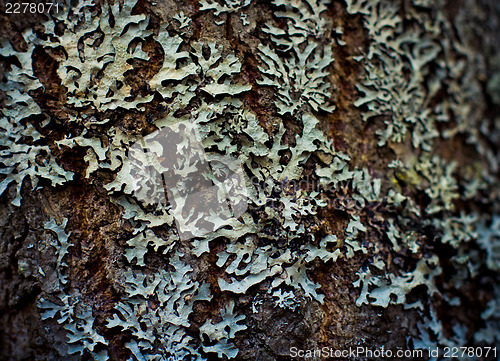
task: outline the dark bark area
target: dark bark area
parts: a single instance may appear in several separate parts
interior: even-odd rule
[[[61,350],[67,350],[65,330],[54,320],[42,320],[36,303],[40,295],[54,291],[57,275],[56,258],[43,224],[51,217],[60,222],[67,218],[72,242],[68,272],[71,287],[79,290],[82,299],[92,305],[95,329],[108,341],[107,351],[111,360],[125,360],[132,356],[125,346],[132,336],[126,331],[106,328],[106,320],[111,318],[122,293],[115,285],[118,269],[125,264],[124,250],[133,233],[133,226],[122,217],[122,209],[110,200],[104,185],[113,179],[113,173],[101,169],[86,179],[85,149],[54,146],[54,140],[81,133],[83,127],[68,120],[66,91],[58,74],[57,49],[38,48],[33,55],[33,71],[44,87],[31,92],[37,103],[53,121],[44,129],[37,118],[31,123],[49,141],[51,153],[65,170],[75,172],[72,182],[53,188],[48,180],[40,179],[39,189],[33,190],[28,179],[24,179],[21,207],[11,205],[17,191],[11,186],[0,198],[0,360],[48,360],[91,359],[89,355],[61,356]],[[200,327],[209,319],[214,319],[230,300],[237,300],[235,312],[246,316],[246,330],[236,334],[233,341],[239,351],[236,360],[290,360],[290,347],[302,349],[345,348],[364,344],[373,348],[383,345],[387,349],[408,349],[408,336],[418,336],[417,325],[422,317],[417,309],[405,309],[403,305],[390,305],[386,308],[369,305],[355,306],[361,290],[353,285],[357,278],[356,272],[373,261],[373,254],[356,254],[353,258],[324,262],[317,260],[308,264],[308,277],[319,285],[326,302],[305,301],[294,311],[275,307],[266,291],[271,288],[271,279],[265,280],[238,296],[221,290],[217,279],[224,277],[224,269],[217,265],[217,254],[227,245],[222,239],[210,242],[210,252],[191,262],[198,281],[208,283],[213,296],[212,300],[195,303],[186,333],[197,337]],[[372,175],[382,179],[382,190],[392,186],[387,166],[401,154],[417,154],[409,142],[379,148],[376,131],[384,126],[384,119],[377,118],[365,123],[361,117],[365,109],[356,106],[363,67],[355,58],[366,53],[370,39],[360,14],[350,15],[342,1],[334,1],[328,8],[331,30],[320,39],[324,45],[340,37],[347,45],[335,48],[327,79],[331,86],[336,109],[331,113],[319,112],[319,127],[339,150],[350,156],[352,167],[367,167]],[[241,95],[243,106],[256,114],[259,123],[269,135],[277,131],[275,122],[282,122],[287,130],[281,142],[292,147],[304,127],[292,117],[279,115],[274,100],[276,93],[272,88],[259,85],[261,62],[256,53],[259,44],[270,44],[270,36],[262,31],[262,26],[269,23],[285,27],[275,16],[276,8],[266,0],[253,1],[247,10],[248,18],[256,27],[245,27],[236,13],[224,13],[217,18],[212,12],[200,11],[197,1],[157,2],[139,1],[134,12],[150,16],[150,26],[158,31],[161,22],[168,20],[182,9],[192,20],[187,36],[190,41],[210,40],[233,52],[243,64],[238,81],[252,86],[251,90]],[[388,259],[387,272],[408,272],[414,270],[420,258],[431,252],[438,255],[443,271],[435,282],[443,289],[454,269],[448,265],[453,249],[436,241],[437,231],[423,224],[416,214],[411,220],[414,229],[418,231],[422,247],[418,254],[395,254],[386,235],[387,220],[398,218],[398,210],[392,210],[385,201],[368,205],[360,213],[363,223],[371,226],[363,235],[364,243],[376,243]],[[495,272],[484,271],[457,291],[463,305],[450,309],[442,299],[434,302],[446,334],[451,332],[456,319],[467,325],[471,334],[485,326],[481,314],[494,297],[493,285],[499,280]],[[92,115],[99,119],[110,118],[112,126],[131,134],[149,134],[155,129],[152,123],[166,113],[160,97],[156,96],[146,107],[146,111],[116,109]],[[480,2],[479,6],[487,18],[473,38],[478,39],[481,34],[490,33],[492,39],[474,44],[487,60],[486,74],[492,75],[500,67],[494,55],[500,47],[500,30],[494,0]],[[150,38],[144,42],[143,50],[149,54],[151,61],[133,68],[125,81],[133,87],[131,93],[146,95],[149,90],[148,82],[162,67],[163,49]],[[329,205],[310,217],[310,233],[320,237],[342,233],[349,223],[350,209]],[[12,16],[5,14],[5,2],[0,2],[0,37],[10,42],[16,50],[23,50],[22,31],[29,28],[39,29],[44,15]],[[459,168],[475,163],[479,154],[463,137],[458,136],[451,140],[436,140],[435,150],[443,159],[459,161]],[[314,189],[315,165],[322,162],[321,155],[313,154],[304,165],[303,178],[311,182],[303,188]],[[499,115],[500,102],[495,103],[487,89],[488,78],[483,80],[485,99],[485,118]],[[430,201],[424,192],[412,187],[408,181],[407,190],[413,201],[424,208]],[[166,268],[168,264],[162,255],[149,251],[145,258],[152,269]],[[406,303],[429,298],[426,290],[417,287],[408,294]],[[336,188],[330,199],[348,199],[352,191],[348,186]],[[452,22],[460,2],[449,2],[445,16]],[[12,66],[12,59],[0,57],[0,75]],[[269,238],[278,244],[281,238],[269,227]],[[458,204],[458,210],[470,210],[478,205]],[[256,300],[260,301],[258,313],[251,310]],[[220,359],[212,352],[206,356],[210,360]],[[188,242],[180,246],[180,250],[190,250]],[[343,35],[335,33],[333,28],[343,28]],[[258,210],[253,212],[254,219],[263,216]],[[485,202],[492,212],[497,205]],[[225,20],[224,26],[215,25],[221,19]],[[46,275],[42,280],[40,267]]]

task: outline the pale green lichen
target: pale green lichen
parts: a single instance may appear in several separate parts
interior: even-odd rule
[[[417,286],[426,285],[428,292],[431,296],[437,291],[434,281],[434,277],[438,276],[441,272],[436,255],[428,259],[423,258],[418,263],[414,271],[397,276],[393,274],[388,274],[387,277],[383,276],[376,276],[372,275],[370,270],[366,271],[359,271],[360,278],[353,285],[364,287],[356,303],[359,306],[365,303],[370,303],[377,306],[387,307],[390,304],[404,304],[406,301],[406,295]],[[385,266],[383,262],[379,262],[372,265],[380,267]],[[368,298],[375,299],[369,302]]]
[[[232,301],[220,315],[222,319],[220,322],[214,323],[210,320],[207,320],[200,328],[200,334],[208,337],[211,342],[218,342],[212,346],[202,346],[205,352],[216,352],[221,359],[224,354],[229,359],[236,357],[238,353],[238,349],[229,343],[228,340],[234,338],[236,333],[244,330],[248,327],[238,323],[245,319],[244,315],[236,316],[234,313],[234,304]]]
[[[125,272],[125,296],[115,307],[115,314],[107,321],[107,327],[131,331],[133,339],[126,345],[138,361],[153,358],[164,360],[177,359],[182,360],[189,356],[202,360],[197,351],[199,342],[186,332],[186,328],[190,326],[188,318],[193,311],[194,301],[211,300],[210,292],[207,284],[202,285],[191,280],[190,275],[192,268],[181,261],[177,253],[169,261],[172,271],[163,270],[151,275],[147,275],[141,271],[134,272],[130,270]]]
[[[82,300],[82,296],[76,291],[68,294],[63,291],[64,287],[67,286],[68,264],[63,260],[68,253],[68,248],[74,246],[69,240],[71,232],[67,233],[65,230],[68,220],[64,220],[59,226],[53,218],[49,221],[45,222],[45,229],[53,232],[56,236],[56,241],[50,243],[57,251],[57,258],[56,269],[58,273],[59,283],[57,288],[61,291],[49,296],[41,297],[38,301],[38,307],[43,310],[41,316],[43,320],[50,318],[55,319],[58,324],[62,324],[65,330],[68,344],[67,353],[72,354],[76,353],[83,355],[86,351],[91,353],[96,361],[103,361],[108,359],[106,348],[107,342],[104,337],[95,330],[94,324],[95,320],[92,313],[92,306]]]
[[[40,81],[34,76],[31,64],[31,54],[35,47],[35,43],[29,42],[28,52],[16,53],[10,44],[3,44],[0,48],[0,55],[5,57],[15,53],[21,67],[14,66],[11,70],[5,73],[10,82],[0,84],[0,88],[6,95],[6,101],[0,116],[0,142],[2,146],[0,153],[1,174],[6,174],[0,183],[0,195],[4,193],[10,184],[15,184],[17,193],[11,204],[19,206],[22,198],[21,193],[22,186],[25,179],[30,179],[32,189],[36,189],[40,179],[49,180],[53,186],[61,185],[73,178],[73,173],[62,168],[51,153],[49,146],[40,144],[41,134],[26,119],[36,115],[45,116],[38,105],[28,92],[42,87]],[[30,31],[24,35],[29,39],[34,38],[34,34]]]
[[[300,299],[291,291],[284,291],[280,289],[273,291],[272,296],[275,301],[274,300],[274,305],[280,308],[287,309],[294,311],[300,304]]]
[[[64,220],[61,225],[58,225],[54,218],[49,221],[45,222],[44,227],[45,229],[54,232],[57,238],[50,244],[56,249],[57,255],[57,268],[59,280],[62,284],[68,283],[66,277],[61,271],[68,267],[68,264],[65,262],[63,260],[68,253],[68,249],[74,245],[69,241],[69,237],[72,232],[66,233],[65,229],[68,221],[68,219]]]
[[[482,70],[481,59],[461,43],[442,42],[442,30],[451,35],[453,26],[444,18],[440,2],[412,1],[404,15],[398,3],[385,0],[347,0],[347,12],[360,15],[370,39],[367,51],[355,58],[364,68],[355,105],[361,109],[365,121],[384,121],[378,132],[379,146],[390,146],[397,151],[398,142],[413,148],[415,156],[407,152],[390,163],[387,171],[393,182],[387,187],[369,167],[354,168],[348,155],[336,151],[331,140],[319,129],[320,117],[334,112],[334,84],[329,83],[334,47],[325,30],[333,27],[326,2],[317,0],[273,0],[274,20],[261,29],[268,39],[254,50],[260,75],[254,86],[274,90],[277,122],[265,131],[256,115],[240,98],[252,90],[241,75],[242,59],[229,46],[202,39],[195,41],[186,36],[192,20],[181,12],[172,18],[184,32],[167,31],[169,23],[161,23],[155,33],[146,15],[133,15],[134,0],[97,7],[89,0],[56,15],[67,29],[59,36],[52,20],[44,24],[48,38],[39,38],[31,32],[24,34],[29,44],[27,52],[14,52],[11,46],[4,46],[0,55],[15,54],[22,68],[14,66],[6,73],[9,83],[1,85],[8,98],[0,122],[3,148],[0,152],[1,173],[7,174],[0,185],[0,195],[14,182],[18,191],[13,203],[19,205],[23,181],[28,175],[34,188],[40,178],[50,180],[53,186],[72,180],[72,174],[59,166],[50,151],[50,146],[86,148],[86,177],[93,183],[101,170],[114,175],[101,182],[111,201],[122,209],[122,217],[133,229],[123,246],[124,265],[114,282],[122,297],[105,325],[132,335],[126,345],[136,360],[166,360],[203,359],[202,353],[215,353],[220,357],[235,358],[239,352],[232,340],[246,330],[245,316],[234,311],[239,302],[226,302],[224,310],[205,319],[197,336],[188,330],[194,303],[211,301],[209,285],[199,280],[194,265],[206,253],[213,252],[213,240],[221,242],[215,264],[223,274],[215,284],[236,299],[266,281],[276,306],[294,311],[304,302],[325,302],[325,296],[308,272],[312,262],[332,262],[370,253],[374,261],[358,271],[355,285],[362,289],[356,305],[369,304],[384,307],[399,303],[435,314],[431,299],[438,294],[435,278],[441,275],[440,259],[430,250],[409,270],[388,274],[387,256],[376,243],[360,239],[374,226],[366,223],[364,209],[384,203],[398,214],[379,227],[394,253],[420,254],[425,237],[419,229],[434,227],[437,242],[456,250],[450,261],[457,271],[453,279],[456,288],[483,266],[498,272],[498,217],[489,225],[478,223],[483,214],[457,213],[457,201],[474,199],[494,182],[495,154],[482,138],[495,141],[499,136],[481,125],[477,76]],[[56,318],[68,332],[70,353],[88,352],[97,359],[105,359],[105,339],[93,328],[92,308],[65,286],[70,230],[49,220],[44,227],[56,235],[57,262],[61,291],[55,296],[62,302],[39,301],[43,318]],[[30,124],[29,115],[45,115],[28,92],[42,86],[33,74],[31,62],[35,46],[64,49],[57,72],[67,90],[68,123],[78,124],[81,131],[47,145],[45,137]],[[349,210],[347,226],[337,233],[318,238],[309,225],[327,204],[324,189],[339,190],[346,181],[354,208]],[[464,133],[490,166],[490,170],[467,174],[457,164],[437,154],[438,140],[451,138]],[[117,110],[144,111],[155,97],[165,112],[151,123],[158,129],[146,136],[114,125],[109,112]],[[143,97],[134,92],[125,75],[138,64],[152,60],[141,46],[151,39],[163,52],[158,72],[144,81],[151,93]],[[455,325],[455,338],[445,338],[441,324],[436,319],[420,326],[414,345],[430,345],[429,330],[438,336],[439,345],[463,342],[463,325]],[[199,9],[228,17],[253,4],[249,1],[202,1]],[[321,184],[321,191],[297,188],[309,160],[315,160],[310,170]],[[205,195],[223,207],[195,213],[187,199],[193,201]],[[427,289],[429,301],[407,304],[407,296],[420,285]],[[448,84],[448,101],[435,100],[444,82]],[[300,129],[290,138],[285,119],[291,120]],[[153,255],[164,259],[166,267],[154,271]],[[418,9],[422,6],[438,9],[435,19]],[[486,320],[496,322],[492,310],[482,314]],[[486,262],[481,261],[477,242],[486,253]],[[414,193],[425,196],[427,201],[414,202]],[[232,182],[219,181],[233,174]],[[439,121],[449,127],[440,132]],[[90,113],[100,114],[99,122]]]
[[[500,325],[500,319],[499,315],[500,309],[500,290],[497,284],[495,288],[494,298],[488,302],[488,306],[486,310],[482,312],[481,317],[485,322],[485,327],[479,330],[474,336],[475,341],[481,343],[481,344],[492,345],[498,344],[500,341],[500,335],[498,332]]]
[[[68,354],[72,354],[77,353],[82,355],[86,349],[91,353],[96,361],[103,361],[108,359],[107,352],[102,347],[107,345],[107,341],[94,329],[94,319],[91,307],[80,300],[78,296],[70,296],[61,292],[54,296],[58,299],[54,302],[41,298],[37,305],[43,310],[42,315],[42,319],[52,318],[57,320],[58,324],[63,324],[64,329],[67,331]]]
[[[480,223],[477,230],[478,236],[478,242],[481,247],[486,253],[486,266],[490,269],[494,271],[500,271],[500,215],[496,214],[492,218],[490,226],[487,226],[484,222]]]
[[[200,10],[215,10],[215,15],[218,16],[222,13],[230,13],[235,12],[243,8],[248,6],[251,2],[251,0],[223,0],[221,5],[217,0],[200,0]],[[221,22],[216,24],[221,25]]]
[[[285,11],[276,11],[275,16],[286,19],[287,28],[283,30],[274,26],[268,26],[263,29],[269,34],[277,49],[272,49],[268,46],[259,46],[259,55],[265,66],[260,67],[263,79],[259,84],[278,88],[278,97],[276,104],[279,114],[289,113],[296,115],[297,111],[306,105],[311,106],[315,112],[320,109],[330,112],[334,110],[334,106],[328,104],[331,96],[329,89],[330,85],[324,80],[328,73],[327,68],[334,61],[331,47],[319,47],[316,38],[323,34],[326,21],[322,13],[326,11],[326,6],[316,1],[310,2],[298,0],[277,0],[272,3],[279,7],[285,6]],[[306,40],[308,40],[307,46],[300,47]],[[278,55],[278,51],[284,52],[285,56]]]
[[[81,4],[80,13],[75,15],[85,20],[75,24],[74,18],[65,20],[69,28],[56,44],[44,44],[48,46],[63,46],[67,57],[61,61],[58,72],[68,90],[68,103],[76,107],[82,107],[91,106],[102,111],[119,107],[129,109],[133,108],[137,109],[139,102],[148,102],[152,100],[152,96],[147,98],[138,97],[134,98],[130,92],[131,88],[125,81],[125,73],[133,67],[129,63],[129,59],[139,59],[147,61],[150,57],[141,50],[141,41],[152,33],[146,29],[147,23],[145,15],[131,15],[134,3],[125,1],[121,6],[118,2],[111,6],[103,6],[103,12],[99,18],[92,11],[93,1],[86,1]]]
[[[363,110],[364,121],[377,122],[382,119],[385,125],[378,132],[380,146],[389,146],[402,158],[392,161],[389,167],[395,169],[394,188],[389,190],[387,201],[399,212],[395,219],[390,219],[387,231],[387,237],[395,252],[420,253],[424,245],[421,234],[414,228],[415,217],[419,217],[422,227],[434,227],[437,241],[456,249],[450,259],[455,272],[444,286],[446,290],[457,290],[464,286],[465,282],[477,276],[483,264],[477,245],[486,250],[492,267],[495,250],[494,223],[488,228],[479,221],[485,214],[458,212],[457,207],[458,202],[474,200],[483,190],[489,192],[489,201],[498,200],[498,193],[494,188],[494,173],[498,168],[494,153],[482,140],[491,136],[481,130],[487,128],[483,119],[484,101],[479,80],[484,74],[484,58],[473,50],[470,40],[472,21],[465,8],[458,11],[456,18],[457,28],[445,17],[444,2],[411,1],[402,13],[400,4],[383,0],[347,0],[347,9],[350,14],[360,14],[370,38],[370,43],[366,52],[357,59],[364,67],[361,83],[357,85],[360,97],[354,104]],[[440,274],[439,262],[435,255],[430,256],[434,267],[428,268],[426,259],[421,259],[414,271],[400,275],[383,275],[384,264],[380,254],[373,265],[380,270],[374,275],[372,268],[360,270],[356,285],[363,287],[357,304],[369,303],[386,307],[390,303],[405,303],[407,294],[416,286],[425,284],[431,296],[436,293],[433,278]],[[459,134],[465,135],[490,168],[479,171],[459,167],[457,162],[442,158],[436,151],[443,139],[450,139]],[[420,335],[412,341],[416,347],[439,346],[462,346],[466,341],[466,326],[457,323],[453,325],[454,335],[446,336],[439,320],[431,320],[422,312],[426,321],[419,325]],[[426,203],[419,205],[401,191],[400,182],[426,195]],[[425,304],[420,303],[412,304],[435,315],[431,297]],[[460,305],[459,300],[444,293],[442,297],[452,306]],[[445,84],[448,96],[445,101],[437,96]],[[409,144],[419,156],[410,156],[410,151],[400,151]],[[430,333],[438,336],[436,342],[429,340]],[[432,10],[434,15],[422,10],[422,6]],[[452,36],[459,27],[459,37]]]

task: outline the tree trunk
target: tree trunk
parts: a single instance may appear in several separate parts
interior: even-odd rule
[[[271,0],[101,1],[81,0],[77,3],[1,3],[1,19],[0,218],[0,360],[202,360],[377,359],[385,355],[406,359],[433,359],[447,347],[470,347],[462,358],[495,359],[500,340],[500,215],[499,168],[500,120],[500,5],[496,0]]]

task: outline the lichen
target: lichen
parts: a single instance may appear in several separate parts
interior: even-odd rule
[[[107,322],[107,327],[131,331],[132,339],[125,344],[138,361],[155,357],[166,360],[173,359],[183,360],[190,355],[200,360],[204,358],[199,355],[198,349],[200,341],[195,339],[185,331],[189,326],[188,316],[193,312],[194,301],[211,300],[210,292],[206,284],[202,285],[191,280],[190,275],[192,268],[181,261],[177,253],[170,260],[171,271],[164,270],[148,275],[141,271],[136,271],[129,270],[125,272],[125,290],[124,297],[115,307],[115,314]]]
[[[356,305],[370,304],[381,307],[397,304],[418,309],[423,319],[413,345],[430,345],[429,332],[437,334],[439,345],[462,343],[465,325],[454,324],[455,336],[446,338],[437,316],[432,300],[442,292],[444,302],[459,304],[451,295],[484,267],[498,272],[499,221],[497,215],[486,225],[484,212],[461,207],[460,202],[475,202],[490,190],[488,202],[498,201],[499,193],[494,191],[497,153],[489,145],[500,137],[481,121],[481,85],[477,80],[484,64],[465,44],[466,33],[453,42],[441,38],[454,39],[454,26],[443,15],[443,2],[412,1],[403,12],[399,3],[384,0],[346,0],[348,14],[360,16],[369,39],[366,49],[354,59],[362,70],[354,104],[365,122],[377,128],[378,146],[394,152],[394,159],[379,167],[348,155],[360,155],[359,150],[338,151],[321,126],[337,119],[333,52],[347,43],[332,41],[327,29],[334,29],[327,2],[316,0],[272,0],[273,17],[259,30],[263,43],[251,47],[254,57],[249,61],[229,43],[189,35],[196,20],[181,12],[159,23],[135,12],[135,0],[99,5],[87,0],[74,7],[67,5],[44,25],[44,37],[27,31],[28,51],[18,52],[6,44],[0,52],[3,57],[14,54],[21,67],[13,65],[6,75],[9,82],[0,86],[8,97],[0,119],[2,148],[0,152],[1,174],[0,195],[14,182],[16,188],[15,205],[20,205],[23,181],[28,176],[33,189],[47,179],[54,187],[72,181],[72,173],[60,166],[54,154],[85,149],[85,180],[99,189],[120,211],[127,228],[119,246],[123,255],[111,279],[118,296],[105,323],[106,329],[125,333],[124,347],[136,360],[203,360],[210,352],[231,359],[239,354],[234,340],[247,329],[242,297],[265,286],[275,306],[293,312],[304,302],[326,303],[327,297],[311,272],[312,265],[364,259],[353,286],[361,289]],[[106,359],[106,339],[96,330],[91,299],[66,280],[73,246],[67,219],[60,226],[52,219],[43,226],[53,235],[59,284],[57,294],[40,297],[43,319],[54,318],[68,331],[69,353],[87,353],[98,359]],[[52,52],[64,92],[64,122],[51,116],[38,105],[33,92],[43,87],[33,71],[32,58],[36,46]],[[250,1],[202,1],[199,10],[226,19],[236,15],[247,26],[256,26],[241,12],[254,6]],[[482,158],[466,168],[440,148],[462,134]],[[438,248],[451,248],[450,265],[457,272],[440,286],[435,279],[443,277]],[[210,311],[195,325],[192,316],[197,302],[211,305],[212,294],[222,294],[217,312]],[[337,196],[345,219],[330,229],[319,216],[332,211],[331,200]],[[249,104],[260,89],[272,94],[266,120]],[[115,118],[129,116],[148,119],[141,129],[128,129]],[[129,76],[150,62],[153,70],[136,85]],[[482,317],[495,328],[494,301]],[[417,287],[428,295],[425,301],[409,302]],[[393,256],[407,268],[395,271],[391,263]],[[218,272],[205,276],[198,268],[202,266]],[[437,10],[433,18],[422,7]],[[487,88],[495,94],[495,85],[491,80]],[[63,135],[52,130],[65,126]]]
[[[66,332],[68,346],[66,350],[68,354],[72,354],[76,353],[83,355],[85,351],[91,352],[95,360],[108,360],[106,348],[107,342],[103,336],[97,332],[94,326],[95,321],[92,310],[92,306],[83,300],[81,294],[76,290],[72,290],[70,294],[64,291],[68,283],[69,264],[63,260],[68,254],[68,249],[74,245],[69,240],[71,232],[67,233],[65,230],[68,221],[66,218],[59,226],[53,218],[49,221],[45,222],[45,229],[53,232],[56,236],[56,240],[50,243],[57,251],[56,269],[58,273],[59,283],[57,287],[59,291],[53,294],[40,297],[38,301],[38,307],[43,310],[40,317],[44,320],[50,318],[56,320],[58,324],[62,324]],[[64,356],[64,352],[60,350],[61,355]]]
[[[228,359],[235,358],[238,353],[238,349],[229,343],[228,340],[235,337],[235,333],[245,330],[247,326],[237,323],[244,320],[246,316],[234,316],[234,303],[230,303],[220,315],[222,319],[220,322],[214,323],[208,320],[200,327],[200,335],[206,335],[211,342],[218,342],[212,346],[203,346],[204,352],[216,352],[221,359],[225,355]]]
[[[218,16],[222,13],[230,13],[235,12],[247,6],[251,3],[251,0],[224,0],[222,5],[216,0],[200,0],[200,10],[215,10],[215,15]]]
[[[0,141],[2,145],[0,152],[0,162],[2,166],[0,173],[5,175],[0,183],[0,194],[3,194],[10,184],[15,184],[17,194],[11,203],[19,207],[22,198],[21,191],[25,178],[30,180],[32,189],[37,189],[39,180],[44,179],[50,181],[53,186],[61,185],[73,178],[73,173],[62,168],[51,153],[49,145],[40,142],[42,137],[40,133],[27,119],[30,117],[38,115],[47,120],[47,116],[43,114],[40,108],[28,92],[41,88],[43,84],[34,76],[31,64],[31,54],[36,46],[33,42],[29,42],[28,52],[22,53],[15,52],[10,44],[3,44],[0,48],[0,55],[5,57],[16,54],[20,67],[15,66],[6,73],[10,82],[0,84],[0,89],[6,94],[6,101],[0,117]],[[36,37],[32,32],[28,32],[24,35],[29,39]]]
[[[48,300],[41,298],[38,305],[43,310],[42,315],[42,319],[52,318],[57,320],[58,324],[63,324],[64,329],[67,331],[68,354],[72,354],[77,353],[82,355],[86,349],[91,353],[96,361],[107,360],[108,358],[106,350],[101,348],[107,345],[107,341],[94,329],[94,319],[91,307],[87,304],[81,301],[78,296],[72,296],[62,293],[55,295],[57,302],[52,302]]]
[[[483,191],[489,192],[489,200],[496,203],[499,195],[495,190],[493,176],[497,169],[492,150],[485,144],[486,132],[479,131],[488,124],[482,117],[484,101],[479,80],[484,74],[484,59],[472,50],[468,30],[473,28],[465,9],[458,11],[456,19],[461,24],[459,37],[454,37],[455,26],[445,15],[445,2],[431,2],[412,1],[402,14],[398,3],[386,1],[348,0],[347,8],[348,13],[360,15],[371,41],[365,53],[355,59],[363,65],[362,79],[358,85],[359,97],[354,104],[362,110],[364,122],[372,122],[378,125],[379,146],[387,146],[395,152],[397,158],[388,165],[394,170],[393,185],[387,194],[387,200],[399,214],[389,222],[386,234],[394,253],[420,254],[425,247],[424,236],[415,227],[416,216],[420,218],[421,227],[433,227],[436,242],[455,250],[449,258],[454,275],[441,275],[440,263],[436,254],[421,259],[413,271],[403,274],[384,274],[384,252],[376,247],[373,251],[379,256],[367,269],[360,269],[356,285],[362,288],[357,304],[369,303],[385,307],[391,303],[405,303],[407,294],[416,286],[425,285],[430,297],[426,302],[407,305],[421,308],[424,321],[419,325],[420,335],[412,340],[416,347],[447,345],[463,345],[468,327],[459,323],[453,325],[453,334],[446,335],[439,320],[428,318],[436,318],[431,296],[438,293],[433,278],[439,276],[448,279],[439,293],[451,307],[460,305],[460,300],[451,295],[476,276],[482,267],[493,267],[495,254],[494,221],[489,228],[482,221],[488,214],[459,210],[459,202],[475,202]],[[469,167],[459,167],[455,157],[444,158],[438,149],[458,135],[464,135],[489,167],[478,172],[479,162]],[[412,199],[411,192],[425,194],[425,203],[417,204]],[[479,247],[486,251],[490,262],[481,260]],[[448,96],[444,98],[438,95],[445,87]],[[430,341],[430,334],[438,335],[437,342]],[[422,8],[431,9],[436,16],[431,16]],[[432,260],[433,267],[429,267],[427,262]]]

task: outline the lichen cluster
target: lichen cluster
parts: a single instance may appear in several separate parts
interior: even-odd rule
[[[55,154],[84,149],[84,178],[105,190],[109,200],[118,206],[131,231],[122,248],[124,263],[113,265],[113,287],[120,296],[103,327],[95,327],[93,301],[69,283],[67,273],[72,264],[71,229],[50,219],[44,228],[57,236],[50,245],[56,250],[57,288],[39,299],[43,319],[54,318],[67,331],[68,353],[87,353],[99,360],[107,360],[105,329],[127,334],[125,347],[136,360],[202,360],[210,353],[233,359],[239,354],[233,339],[248,328],[237,299],[263,283],[276,307],[294,311],[304,302],[326,302],[321,287],[308,272],[313,263],[333,263],[340,258],[369,257],[353,285],[361,290],[357,303],[385,307],[396,303],[421,310],[422,321],[412,341],[413,346],[454,345],[464,340],[466,328],[458,323],[453,324],[454,335],[445,334],[438,320],[429,321],[436,313],[432,300],[437,298],[457,307],[461,301],[452,295],[483,268],[497,273],[500,256],[500,208],[486,214],[477,204],[499,202],[499,193],[494,188],[498,155],[490,144],[499,139],[490,123],[498,120],[485,118],[479,80],[484,72],[484,58],[473,51],[465,33],[473,21],[466,18],[466,9],[457,11],[463,34],[456,35],[439,2],[412,1],[403,15],[400,3],[387,0],[346,0],[348,14],[361,17],[369,45],[355,58],[362,68],[356,103],[365,123],[377,123],[378,147],[390,147],[396,156],[378,174],[367,165],[355,166],[348,154],[336,150],[331,139],[320,129],[321,120],[334,116],[337,86],[331,79],[334,51],[346,45],[339,27],[334,43],[329,34],[334,28],[327,0],[272,0],[273,19],[260,30],[267,41],[252,49],[259,73],[255,83],[245,78],[244,59],[233,48],[205,39],[192,39],[191,18],[182,12],[156,25],[148,16],[134,13],[135,0],[99,6],[86,0],[73,7],[68,6],[44,24],[44,34],[26,32],[27,52],[17,52],[5,42],[0,55],[17,57],[0,88],[7,98],[0,120],[2,142],[0,195],[13,185],[17,194],[12,203],[20,206],[24,180],[28,178],[33,189],[40,183],[56,186],[72,181],[73,173],[58,164]],[[44,87],[32,70],[32,56],[38,46],[58,61],[57,73],[65,90],[64,119],[53,119],[38,106],[34,92]],[[230,16],[239,16],[244,26],[257,27],[248,17],[252,1],[200,1],[200,10],[221,27]],[[339,188],[357,207],[345,209],[346,223],[339,232],[320,230],[319,211],[332,211],[328,203]],[[258,114],[245,102],[245,96],[256,87],[273,91],[273,123],[263,128]],[[440,147],[462,135],[481,157],[461,168]],[[190,317],[198,303],[210,303],[214,289],[230,298],[194,332]],[[383,237],[371,240],[365,237],[374,226],[366,214],[376,206],[387,210],[388,219],[378,226]],[[137,118],[149,115],[147,127],[130,130],[118,125],[116,115],[128,112]],[[454,275],[444,277],[440,256],[431,243],[449,247]],[[215,285],[199,269],[209,254],[214,254],[218,272]],[[497,304],[493,299],[483,315],[487,329],[498,329]],[[139,88],[130,77],[152,62],[156,70],[144,77]],[[412,267],[397,271],[389,264],[392,257],[413,260]],[[486,331],[475,334],[476,343],[494,342]],[[191,208],[204,200],[214,202],[222,208]],[[428,298],[414,299],[412,290],[425,288]],[[53,124],[69,130],[62,135],[52,135]],[[301,181],[319,183],[317,189],[296,186]],[[458,208],[458,202],[473,204],[470,208]],[[233,174],[233,183],[218,181]],[[437,286],[438,276],[446,281]]]
[[[396,220],[391,222],[387,234],[395,251],[420,254],[426,246],[410,221],[413,215],[423,219],[421,227],[432,226],[436,242],[452,247],[452,275],[444,275],[436,255],[430,256],[425,264],[422,258],[410,274],[383,275],[384,281],[361,270],[357,283],[364,286],[358,303],[369,302],[386,307],[388,303],[406,303],[405,295],[416,285],[426,285],[429,295],[442,299],[451,307],[459,305],[461,301],[452,295],[467,282],[478,276],[480,269],[492,269],[492,258],[496,257],[494,230],[499,195],[495,175],[498,169],[498,161],[490,133],[482,131],[493,126],[496,120],[484,116],[485,96],[481,89],[481,80],[485,75],[487,58],[472,46],[469,33],[480,12],[475,4],[459,9],[455,19],[456,27],[445,14],[446,3],[413,1],[402,17],[400,5],[389,1],[366,1],[348,0],[347,9],[350,14],[361,14],[370,39],[370,46],[360,60],[365,71],[358,86],[361,96],[355,105],[361,108],[364,122],[383,121],[384,127],[378,131],[379,140],[378,145],[391,147],[398,157],[388,166],[394,170],[393,187],[388,194],[400,212]],[[453,324],[453,333],[446,335],[439,321],[427,319],[419,327],[420,335],[414,338],[414,344],[421,346],[424,338],[426,346],[437,345],[458,346],[466,341],[467,327],[457,323]],[[458,137],[464,137],[483,157],[460,167],[454,158],[442,150]],[[424,206],[415,204],[409,196],[412,190],[425,193],[427,199]],[[420,308],[436,317],[430,297],[425,305],[419,301],[408,306]],[[443,289],[437,290],[433,278],[440,275],[447,281]],[[481,204],[489,201],[495,204],[493,213],[481,210]],[[493,342],[483,333],[477,333],[476,342]],[[472,209],[467,212],[457,207],[460,202],[470,204]],[[383,269],[378,259],[373,268]],[[401,151],[411,145],[413,152]],[[486,251],[485,261],[479,247]],[[488,220],[489,226],[484,227],[484,220]]]

